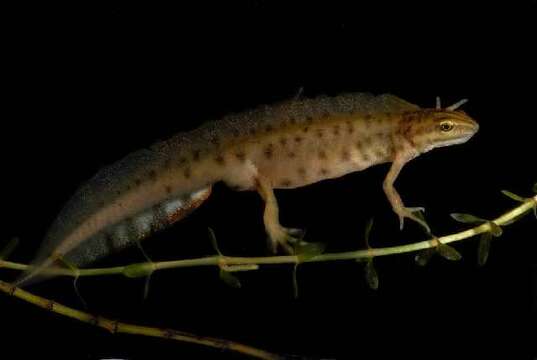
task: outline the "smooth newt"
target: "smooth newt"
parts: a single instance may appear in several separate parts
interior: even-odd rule
[[[320,97],[312,99],[296,99],[225,117],[221,121],[210,122],[195,130],[177,135],[131,154],[101,171],[79,189],[63,209],[51,227],[35,260],[33,269],[23,275],[17,284],[26,283],[43,269],[53,265],[59,258],[77,266],[86,265],[112,252],[132,244],[181,219],[207,199],[214,183],[221,181],[237,190],[257,190],[265,202],[263,220],[274,251],[279,246],[291,252],[291,243],[296,240],[296,230],[283,227],[279,222],[278,207],[273,188],[294,188],[365,169],[376,164],[391,162],[391,167],[384,181],[384,191],[400,221],[401,230],[405,217],[415,220],[428,229],[427,225],[414,214],[417,208],[405,208],[393,184],[405,164],[420,154],[436,148],[465,142],[478,131],[478,124],[458,108],[464,101],[443,109],[437,104],[436,108],[422,108],[389,94],[374,96],[365,92],[331,97]]]

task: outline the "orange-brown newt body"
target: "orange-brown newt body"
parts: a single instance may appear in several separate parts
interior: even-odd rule
[[[208,123],[193,131],[181,134],[134,153],[104,169],[79,189],[61,212],[49,232],[34,263],[35,268],[22,276],[22,284],[59,259],[63,259],[77,266],[86,265],[112,252],[137,242],[157,230],[167,227],[200,205],[210,195],[212,184],[221,181],[238,190],[257,190],[265,201],[264,224],[274,250],[279,246],[290,252],[297,230],[285,228],[279,224],[277,203],[273,188],[295,188],[364,169],[376,164],[391,162],[391,167],[384,182],[384,190],[402,226],[404,218],[414,219],[428,229],[426,224],[415,215],[416,208],[405,208],[393,184],[404,164],[419,155],[434,148],[465,142],[477,132],[478,124],[462,111],[457,111],[458,104],[445,108],[424,109],[389,94],[374,96],[363,92],[332,97],[320,97],[312,99],[297,99],[229,116],[221,120]]]

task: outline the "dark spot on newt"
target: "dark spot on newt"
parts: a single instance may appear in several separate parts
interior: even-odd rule
[[[274,150],[273,149],[273,145],[274,144],[270,143],[264,148],[264,154],[267,159],[268,159],[272,158]]]
[[[387,137],[387,133],[380,131],[375,134],[375,135],[379,140],[383,140]]]
[[[280,185],[286,187],[288,187],[292,185],[292,181],[288,179],[283,179],[282,181],[281,179]]]
[[[350,159],[350,154],[348,150],[343,150],[341,156],[342,156],[342,160],[345,161],[349,161]]]
[[[353,126],[352,122],[347,122],[347,131],[350,135],[351,134],[354,132],[354,124]]]
[[[326,152],[324,150],[320,150],[318,154],[318,157],[321,159],[326,159],[327,155],[326,157]]]
[[[215,157],[215,159],[216,163],[220,165],[224,165],[225,164],[225,160],[223,156],[221,155],[219,155]]]
[[[240,151],[236,153],[235,152],[235,156],[239,161],[244,162],[245,160],[245,153],[241,151]]]
[[[335,125],[333,128],[333,134],[337,136],[338,134],[339,136],[339,125]]]
[[[199,161],[200,157],[200,150],[194,150],[192,156],[194,161]]]
[[[368,129],[369,128],[372,126],[372,116],[370,114],[366,114],[364,118],[365,120],[365,125]]]
[[[284,137],[283,137],[279,139],[280,144],[283,146],[285,146],[287,143],[287,139]]]
[[[299,136],[295,136],[294,139],[294,140],[296,143],[300,143],[303,139],[303,138]]]
[[[219,145],[220,141],[218,137],[217,136],[213,136],[210,140],[210,142],[214,145]]]
[[[184,175],[186,179],[190,178],[191,174],[191,170],[190,167],[186,167],[183,172]]]

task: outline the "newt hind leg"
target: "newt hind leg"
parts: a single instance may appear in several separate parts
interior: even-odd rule
[[[263,199],[265,203],[263,218],[265,227],[270,243],[271,251],[276,252],[280,246],[286,253],[293,254],[295,246],[303,243],[302,238],[304,234],[304,231],[300,229],[286,228],[281,225],[279,221],[279,208],[271,185],[269,180],[259,175],[256,178],[256,186],[257,190]]]

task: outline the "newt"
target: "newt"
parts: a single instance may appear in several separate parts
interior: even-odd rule
[[[47,234],[31,268],[19,278],[18,285],[26,284],[44,269],[55,265],[60,261],[77,266],[87,265],[113,252],[131,245],[176,222],[198,207],[209,197],[213,184],[221,182],[239,191],[256,190],[264,200],[264,225],[273,250],[292,252],[292,244],[299,241],[300,230],[286,228],[280,224],[274,189],[299,187],[362,170],[377,164],[392,162],[383,184],[384,191],[403,229],[404,218],[416,221],[429,231],[427,224],[415,213],[422,208],[406,208],[393,184],[405,164],[416,157],[435,148],[463,143],[470,139],[479,129],[478,123],[458,108],[466,99],[446,108],[423,108],[389,94],[352,93],[329,97],[294,99],[227,116],[220,120],[207,123],[192,131],[179,134],[133,153],[100,171],[91,179],[80,187],[60,212]]]

